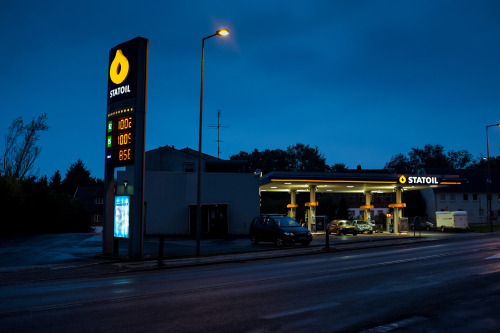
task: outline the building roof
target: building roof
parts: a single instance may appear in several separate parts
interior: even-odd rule
[[[198,151],[192,149],[188,147],[181,149],[180,150],[175,148],[174,146],[170,146],[166,145],[167,146],[162,146],[155,149],[150,150],[146,151],[146,155],[148,153],[153,153],[161,151],[169,150],[170,151],[174,151],[178,153],[182,153],[188,155],[192,157],[198,157]],[[218,158],[204,153],[202,153],[202,159],[206,161],[211,160],[222,160]]]
[[[488,191],[488,185],[487,181],[488,175],[488,169],[425,169],[425,174],[453,174],[457,175],[461,178],[467,179],[468,180],[459,186],[436,189],[436,192],[446,192],[477,193],[484,193]],[[491,181],[491,191],[495,193],[500,193],[500,172],[495,169],[490,169]]]

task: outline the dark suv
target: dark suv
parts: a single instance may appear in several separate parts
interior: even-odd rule
[[[267,241],[276,243],[279,247],[284,246],[288,243],[300,243],[305,246],[309,245],[312,240],[311,232],[307,229],[300,226],[301,225],[291,218],[286,216],[272,216],[267,215],[263,216],[258,216],[253,219],[250,226],[249,233],[252,244],[258,244],[259,241]]]

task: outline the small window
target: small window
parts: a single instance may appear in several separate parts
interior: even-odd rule
[[[455,193],[450,193],[450,201],[455,202]]]
[[[478,199],[478,195],[477,194],[473,194],[473,201],[477,201]]]
[[[103,204],[104,202],[104,201],[103,197],[95,197],[95,204]]]
[[[355,200],[355,195],[353,194],[349,194],[349,200],[350,202],[354,202]]]
[[[464,201],[468,201],[468,194],[466,193],[463,194],[463,199]]]
[[[185,162],[184,165],[184,172],[194,172],[194,164],[195,166],[194,162]]]
[[[482,209],[479,209],[479,214],[478,212],[479,216],[480,217],[484,217],[484,209],[480,208]]]
[[[446,199],[445,193],[440,193],[439,198],[440,201],[445,201]]]
[[[386,194],[386,202],[391,202],[392,200],[392,194]]]

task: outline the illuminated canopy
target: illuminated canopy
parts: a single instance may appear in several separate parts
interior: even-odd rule
[[[396,187],[400,188],[406,191],[411,190],[419,190],[431,188],[435,188],[461,184],[468,181],[456,175],[416,175],[361,173],[307,173],[285,172],[272,172],[261,177],[260,190],[263,191],[286,192],[290,191],[305,192],[309,191],[310,186],[316,186],[316,192],[349,193],[362,193],[366,192],[379,193],[386,193],[393,192]]]

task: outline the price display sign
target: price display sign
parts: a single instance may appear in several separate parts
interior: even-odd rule
[[[134,163],[135,153],[135,114],[132,109],[128,115],[120,116],[107,121],[106,152],[106,163],[116,166],[126,166]]]

